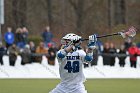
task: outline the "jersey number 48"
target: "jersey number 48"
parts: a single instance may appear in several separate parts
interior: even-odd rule
[[[75,62],[68,61],[64,68],[64,69],[68,70],[68,73],[72,73],[71,72],[75,73],[79,72],[79,61],[73,61]]]

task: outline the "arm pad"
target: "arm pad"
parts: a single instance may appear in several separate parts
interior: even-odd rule
[[[84,58],[86,62],[91,62],[93,59],[93,53],[89,53],[84,57],[86,58]]]
[[[86,62],[91,62],[93,60],[93,56],[87,54],[84,59]]]
[[[63,49],[57,52],[57,58],[62,59],[67,55],[66,51]]]

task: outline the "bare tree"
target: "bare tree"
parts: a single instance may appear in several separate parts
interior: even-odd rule
[[[112,25],[111,14],[111,10],[112,6],[111,8],[112,3],[111,5],[111,0],[108,0],[108,26],[110,29]]]
[[[48,19],[49,25],[51,28],[53,20],[52,15],[52,0],[46,0],[47,4]]]
[[[126,9],[125,4],[125,0],[114,0],[114,20],[115,18],[114,23],[115,25],[120,24],[125,24],[126,22],[125,20],[126,16],[125,18]]]
[[[84,1],[86,0],[69,0],[69,2],[72,6],[76,15],[76,31],[81,33],[82,29],[83,21],[84,20],[83,16],[84,12],[83,14],[84,10]]]
[[[12,11],[14,22],[12,22],[16,24],[14,24],[14,28],[21,27],[22,26],[26,26],[26,17],[27,5],[27,1],[25,0],[12,0]]]
[[[17,1],[19,0],[12,0],[12,11],[14,22],[12,23],[15,23],[14,26],[16,28],[19,22],[18,21],[19,17],[18,19],[18,14],[17,10],[18,8],[17,4],[18,2]]]
[[[41,0],[41,4],[42,4],[45,10],[47,10],[46,14],[48,19],[48,23],[51,28],[52,26],[53,21],[52,10],[52,0]]]
[[[20,24],[21,22],[20,26],[27,26],[27,21],[26,23],[27,17],[26,19],[27,15],[26,16],[27,8],[27,0],[20,0],[20,1],[19,5],[20,9],[21,12],[18,13],[20,13],[19,17],[20,15]]]

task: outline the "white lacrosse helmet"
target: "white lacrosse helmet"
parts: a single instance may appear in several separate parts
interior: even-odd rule
[[[81,39],[81,36],[79,36],[73,33],[68,33],[70,34],[67,34],[62,38],[61,43],[63,45],[68,45],[72,42],[74,38]]]

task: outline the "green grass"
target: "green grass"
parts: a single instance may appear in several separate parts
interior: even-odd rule
[[[0,93],[47,93],[55,87],[60,81],[61,80],[51,79],[0,79]],[[139,91],[140,85],[140,79],[88,79],[85,83],[86,88],[88,91],[88,93],[140,93]]]

